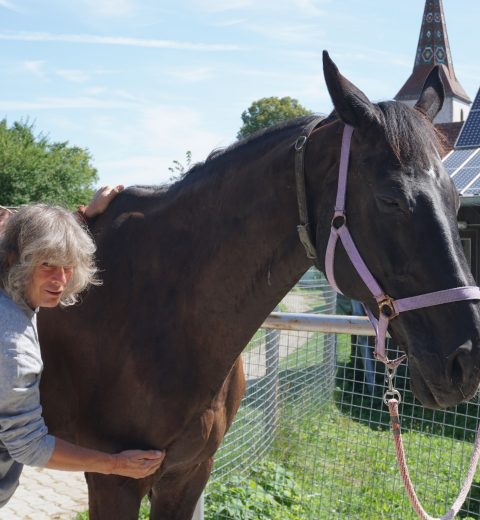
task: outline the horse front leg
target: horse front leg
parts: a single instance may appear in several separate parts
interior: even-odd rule
[[[96,473],[86,473],[85,475],[88,487],[89,497],[89,516],[90,520],[138,520],[140,505],[142,498],[147,492],[146,486],[144,481],[124,477],[108,475],[104,475]]]
[[[150,495],[151,505],[150,520],[191,520],[197,503],[206,484],[210,475],[213,464],[213,457],[212,457],[195,466],[189,472],[173,475],[166,475],[157,482],[152,488]]]

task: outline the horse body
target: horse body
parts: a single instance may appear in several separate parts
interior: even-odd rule
[[[150,492],[153,519],[188,520],[211,471],[213,457],[238,408],[245,386],[239,353],[270,312],[311,264],[297,236],[298,215],[293,146],[308,118],[268,131],[252,141],[240,144],[199,166],[168,190],[132,188],[119,195],[91,228],[98,245],[98,261],[104,284],[87,292],[81,305],[62,310],[41,311],[39,329],[45,368],[41,390],[44,414],[51,433],[80,444],[109,451],[133,448],[167,448],[166,460],[157,474],[141,481],[88,473],[91,519],[136,519],[141,497]],[[349,224],[360,249],[375,276],[394,297],[464,284],[469,276],[455,227],[455,194],[430,140],[424,143],[424,150],[404,159],[394,148],[391,137],[374,118],[393,119],[386,106],[379,111],[327,61],[327,82],[340,118],[357,127],[352,150],[352,175],[347,186],[352,199],[348,203]],[[461,302],[450,305],[450,310],[418,310],[392,323],[392,335],[408,351],[418,395],[430,406],[447,404],[469,395],[478,384],[478,304]],[[307,145],[305,165],[309,212],[319,258],[324,256],[333,207],[343,121],[336,120],[314,131]],[[374,305],[340,247],[336,264],[338,284],[347,295]],[[434,384],[422,360],[427,358],[436,363],[438,377]],[[432,246],[427,252],[421,248],[427,234]],[[459,320],[459,327],[446,318],[449,313]]]
[[[246,161],[244,172],[228,171],[218,174],[218,158],[215,172],[190,177],[183,184],[166,192],[133,188],[118,196],[104,216],[91,226],[98,245],[98,264],[102,272],[103,286],[89,290],[79,308],[42,312],[39,327],[45,365],[42,393],[45,417],[52,432],[83,445],[114,451],[134,447],[167,448],[167,456],[160,474],[132,493],[132,503],[106,498],[122,492],[126,479],[89,475],[92,518],[105,518],[115,512],[115,518],[131,518],[126,511],[138,508],[137,499],[158,480],[153,494],[155,518],[188,518],[208,477],[212,457],[237,411],[245,387],[239,354],[269,313],[308,268],[309,262],[296,235],[297,210],[292,158],[286,148],[278,165],[252,168]],[[213,175],[219,175],[218,185],[212,188]],[[103,483],[107,480],[118,483],[108,485],[106,494]],[[198,474],[202,476],[198,487],[193,482]],[[236,175],[242,175],[242,186],[238,185]],[[271,190],[272,184],[278,184],[283,189]],[[293,129],[287,128],[282,132],[291,135]],[[195,490],[192,499],[184,495]],[[189,475],[188,486],[182,481]]]

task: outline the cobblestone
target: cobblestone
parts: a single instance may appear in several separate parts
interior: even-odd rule
[[[25,467],[20,480],[20,485],[15,494],[8,504],[0,510],[0,520],[73,520],[78,513],[88,510],[88,498],[87,487],[83,473],[74,473],[29,467]]]

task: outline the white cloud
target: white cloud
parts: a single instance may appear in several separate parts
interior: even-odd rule
[[[56,74],[67,81],[74,83],[82,83],[87,81],[90,79],[90,75],[86,72],[81,70],[75,69],[60,69],[56,71]]]
[[[0,0],[0,8],[4,8],[15,12],[20,12],[20,9],[10,1],[8,0]]]
[[[210,79],[213,71],[210,67],[177,67],[166,71],[166,73],[175,79],[187,83],[194,83],[204,81]]]
[[[191,150],[195,160],[203,160],[212,149],[221,145],[220,136],[207,130],[204,125],[200,113],[190,108],[182,107],[156,106],[144,110],[139,118],[139,122],[145,146],[152,150],[156,150],[164,146],[176,150],[175,155],[183,155],[186,150]]]
[[[213,26],[218,27],[232,27],[244,24],[247,22],[247,18],[239,18],[235,19],[229,19],[217,22],[212,24]]]
[[[56,34],[41,32],[30,32],[8,33],[0,33],[0,40],[11,41],[52,42],[56,42],[99,45],[111,45],[135,47],[157,48],[179,50],[207,52],[226,51],[233,51],[240,50],[240,46],[228,44],[209,44],[185,42],[170,40],[148,39],[125,37],[116,37],[100,36],[84,34]]]
[[[131,16],[136,10],[135,2],[131,0],[83,0],[83,2],[90,11],[95,15],[109,17],[122,17]]]
[[[276,14],[279,10],[284,11],[293,11],[297,14],[312,16],[324,15],[325,13],[319,5],[329,4],[333,0],[289,0],[281,2],[277,0],[263,0],[259,2],[255,0],[193,0],[193,5],[202,12],[218,13],[234,11],[262,11],[272,13],[272,8]]]
[[[46,79],[46,74],[44,70],[44,66],[45,62],[42,60],[26,60],[22,65],[25,70],[35,76],[42,79]]]
[[[168,183],[171,173],[168,169],[172,164],[172,158],[162,155],[142,155],[138,156],[131,156],[118,160],[107,160],[95,162],[94,166],[98,169],[99,175],[100,185],[108,184],[113,185],[120,183],[129,186],[137,184],[146,185],[159,185]]]
[[[105,93],[107,90],[107,88],[103,86],[93,86],[86,89],[85,88],[85,93],[89,96],[98,96],[101,94]]]
[[[208,129],[200,112],[184,107],[153,106],[136,112],[137,116],[133,119],[126,118],[121,121],[113,117],[94,118],[91,122],[91,142],[102,141],[109,143],[104,149],[108,149],[110,156],[95,157],[94,165],[98,169],[101,183],[116,183],[121,182],[127,185],[138,184],[160,184],[168,181],[171,174],[168,169],[175,160],[183,161],[187,150],[191,150],[193,162],[203,161],[213,149],[228,145],[233,138],[228,138]],[[130,150],[135,150],[134,154],[128,154]],[[95,146],[91,146],[94,154]]]
[[[220,12],[236,10],[243,9],[250,7],[255,4],[255,0],[194,0],[193,2],[194,6],[202,11],[207,12]]]
[[[272,23],[268,25],[261,25],[253,24],[248,27],[249,30],[265,37],[271,40],[289,44],[293,44],[310,43],[317,40],[321,36],[322,32],[317,25],[311,24],[297,24],[295,25],[291,23]]]
[[[293,0],[293,4],[294,8],[299,10],[302,13],[311,16],[318,16],[326,14],[316,5],[320,2],[313,0]],[[321,3],[328,3],[328,0],[325,0]]]
[[[126,108],[132,108],[134,105],[125,101],[107,100],[93,98],[88,96],[82,97],[57,97],[41,98],[36,101],[26,101],[4,100],[0,100],[0,105],[3,111],[13,111],[17,110],[21,111],[38,110],[69,109],[103,109]]]

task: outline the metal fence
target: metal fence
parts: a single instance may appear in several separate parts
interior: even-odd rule
[[[205,494],[205,518],[210,520],[377,519],[415,519],[402,487],[396,464],[387,411],[382,400],[384,388],[383,368],[372,359],[368,337],[320,332],[260,330],[247,348],[244,356],[248,385],[247,393],[236,420],[217,455],[215,468]],[[420,497],[430,514],[442,515],[455,497],[468,466],[480,409],[476,400],[446,411],[425,410],[414,398],[408,386],[408,368],[400,367],[396,379],[396,386],[402,393],[401,420],[410,472]],[[335,308],[335,296],[318,274],[310,274],[281,304],[279,310],[290,312],[333,313]],[[477,477],[459,518],[480,519],[480,478]]]

